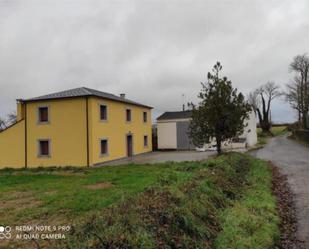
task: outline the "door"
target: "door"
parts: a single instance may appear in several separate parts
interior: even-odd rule
[[[133,139],[132,135],[127,135],[127,155],[128,157],[132,157],[133,153]]]

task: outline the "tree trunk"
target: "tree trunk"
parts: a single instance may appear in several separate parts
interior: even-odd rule
[[[218,135],[216,138],[217,153],[220,154],[222,153],[221,146],[221,139]]]
[[[306,111],[302,114],[302,127],[305,129],[307,129],[307,119],[308,115]]]

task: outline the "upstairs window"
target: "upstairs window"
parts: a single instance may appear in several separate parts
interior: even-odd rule
[[[126,120],[127,122],[131,122],[132,117],[130,116],[132,116],[131,113],[131,109],[126,109]]]
[[[101,139],[100,144],[100,152],[101,156],[104,156],[108,154],[108,140],[106,139]]]
[[[100,120],[102,121],[106,121],[107,119],[107,106],[105,105],[100,105]]]
[[[41,157],[49,157],[50,155],[50,141],[48,140],[39,140],[39,147],[38,156]]]
[[[147,123],[147,112],[143,112],[143,122],[146,123]]]
[[[38,110],[38,122],[41,123],[45,123],[49,122],[49,108],[47,107],[39,107]]]
[[[146,134],[144,137],[144,147],[148,147],[148,137]]]

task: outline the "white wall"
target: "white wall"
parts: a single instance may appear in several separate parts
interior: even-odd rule
[[[257,142],[257,137],[256,120],[256,116],[253,110],[249,115],[249,119],[245,121],[248,125],[247,126],[244,130],[244,132],[242,136],[240,137],[244,137],[246,138],[246,142],[249,147],[254,146]]]
[[[176,122],[158,122],[157,125],[158,146],[158,149],[177,149],[177,131]]]

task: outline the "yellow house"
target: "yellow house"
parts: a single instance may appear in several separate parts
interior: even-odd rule
[[[109,161],[152,151],[151,107],[126,99],[123,93],[119,96],[83,87],[23,100],[17,100],[17,123],[0,132],[0,168],[9,167],[19,168],[24,167],[53,166],[92,166]]]

